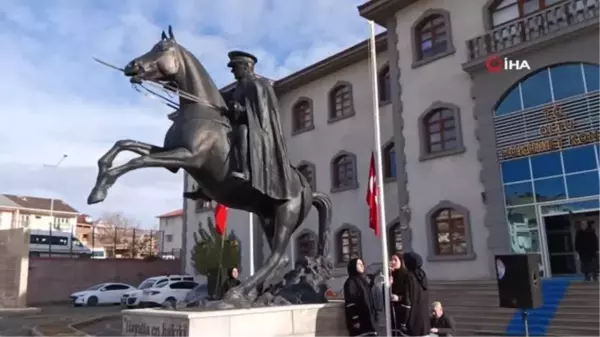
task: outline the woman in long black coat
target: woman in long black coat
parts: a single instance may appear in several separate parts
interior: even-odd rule
[[[356,336],[360,335],[369,336],[376,336],[377,316],[374,299],[367,279],[364,274],[364,265],[361,259],[351,259],[348,265],[348,278],[344,284],[345,315],[347,328],[350,336]]]
[[[400,336],[399,330],[401,330],[400,323],[403,322],[406,310],[401,306],[401,301],[404,296],[406,280],[406,270],[403,261],[403,256],[398,253],[392,255],[390,261],[391,290],[390,307],[391,311],[392,335],[395,336]]]
[[[406,310],[402,323],[403,329],[408,336],[426,336],[430,334],[430,307],[427,276],[422,268],[422,260],[419,254],[411,252],[404,254],[404,261],[407,272],[406,277],[406,282],[404,286],[404,295],[400,302],[402,307]]]

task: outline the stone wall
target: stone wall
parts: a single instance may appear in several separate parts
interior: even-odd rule
[[[29,234],[20,227],[15,229],[10,229],[0,230],[0,308],[22,308],[26,306],[27,302],[28,259],[29,245]]]
[[[74,259],[62,258],[30,257],[29,262],[29,270],[27,302],[31,305],[35,305],[64,302],[68,300],[71,293],[81,290],[102,282],[122,282],[136,286],[147,277],[169,274],[180,274],[181,262],[177,260],[157,260],[151,261],[132,259]]]

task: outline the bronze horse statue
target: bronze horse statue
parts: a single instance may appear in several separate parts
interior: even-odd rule
[[[111,149],[99,159],[97,180],[88,198],[88,204],[100,203],[106,198],[108,189],[124,174],[141,168],[162,167],[174,173],[183,168],[198,184],[198,192],[205,200],[213,200],[228,207],[251,212],[257,215],[272,253],[260,268],[248,279],[239,286],[232,289],[225,296],[226,300],[244,299],[251,302],[262,287],[283,264],[286,251],[293,233],[297,230],[313,206],[317,208],[319,223],[318,256],[328,257],[329,252],[329,237],[332,208],[330,198],[323,193],[313,192],[305,177],[293,166],[289,183],[297,193],[287,200],[276,200],[255,189],[248,181],[235,175],[232,157],[232,126],[227,115],[228,107],[218,88],[205,69],[193,54],[177,43],[170,26],[167,34],[163,31],[160,40],[146,53],[134,59],[125,67],[124,72],[134,84],[146,81],[174,86],[187,95],[180,94],[179,108],[171,119],[173,123],[166,134],[163,147],[128,139],[117,141]],[[120,166],[112,167],[114,160],[121,151],[129,151],[141,155]],[[188,192],[185,197],[193,198]]]

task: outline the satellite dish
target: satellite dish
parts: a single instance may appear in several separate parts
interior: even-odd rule
[[[84,221],[90,223],[92,222],[92,218],[90,216],[86,216],[84,220],[86,220]]]

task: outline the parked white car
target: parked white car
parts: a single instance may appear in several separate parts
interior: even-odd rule
[[[155,287],[143,290],[143,292],[140,301],[140,307],[153,307],[160,306],[174,308],[176,307],[178,303],[183,303],[188,293],[199,285],[199,283],[192,281],[174,281],[176,282],[171,282]]]
[[[151,288],[159,287],[173,281],[194,281],[194,277],[190,275],[163,275],[161,276],[151,277],[141,282],[137,289],[124,293],[121,298],[121,305],[125,307],[131,308],[139,306],[141,295],[142,297],[143,290]]]
[[[107,258],[105,249],[101,247],[96,247],[91,249],[92,253],[91,259],[105,259]]]
[[[122,283],[101,283],[82,291],[76,292],[70,295],[70,298],[74,306],[94,306],[98,304],[119,304],[122,296],[125,293],[135,289],[133,286]]]

